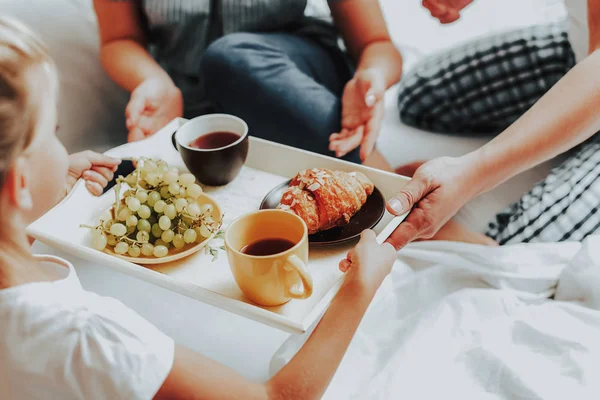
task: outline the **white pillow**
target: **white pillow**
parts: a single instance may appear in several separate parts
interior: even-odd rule
[[[22,21],[39,34],[48,46],[51,54],[57,64],[60,77],[59,136],[69,151],[73,152],[88,149],[103,151],[126,142],[126,130],[124,120],[124,110],[129,95],[113,83],[103,70],[99,60],[99,43],[96,18],[93,9],[91,0],[1,0],[0,5],[0,14],[11,15]]]

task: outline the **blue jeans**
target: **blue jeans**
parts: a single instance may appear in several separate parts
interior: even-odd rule
[[[218,111],[236,115],[248,122],[250,133],[254,136],[326,155],[334,155],[329,149],[329,134],[340,131],[341,111],[341,96],[345,85],[351,77],[352,69],[343,53],[338,49],[329,49],[308,38],[286,33],[236,33],[227,35],[212,43],[204,53],[201,64],[201,71],[204,81],[206,99],[215,105]],[[349,161],[360,162],[358,151],[354,151],[344,158]]]

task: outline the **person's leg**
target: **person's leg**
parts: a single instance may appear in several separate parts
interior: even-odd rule
[[[371,154],[364,160],[363,165],[373,168],[382,170],[388,172],[394,172],[393,169],[389,163],[376,147]]]
[[[432,56],[426,59],[403,77],[400,83],[398,105],[401,120],[408,125],[427,130],[449,133],[479,134],[484,133],[496,134],[510,125],[527,110],[575,64],[575,58],[568,40],[566,23],[553,23],[490,36]]]
[[[202,59],[201,70],[204,78],[207,99],[215,103],[224,112],[234,114],[244,119],[248,124],[252,135],[307,150],[330,155],[328,139],[331,133],[339,132],[341,120],[341,94],[346,83],[350,78],[349,70],[341,54],[336,54],[309,39],[287,33],[234,33],[221,38],[209,46]],[[346,159],[359,162],[358,150],[348,155]]]
[[[596,135],[572,151],[572,155],[566,160],[551,171],[547,178],[538,183],[518,201],[496,216],[496,220],[491,223],[487,235],[501,244],[507,244],[529,242],[556,242],[572,240],[580,241],[600,229],[600,133]]]

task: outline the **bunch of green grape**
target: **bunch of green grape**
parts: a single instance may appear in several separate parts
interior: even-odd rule
[[[186,245],[201,242],[215,235],[220,227],[220,221],[216,221],[212,216],[214,207],[210,204],[198,204],[197,200],[203,192],[193,175],[189,173],[180,174],[178,168],[170,167],[165,161],[142,158],[137,161],[136,169],[126,177],[119,176],[115,189],[116,202],[110,211],[111,217],[92,228],[92,242],[95,249],[103,251],[107,246],[116,254],[137,257],[143,256],[160,258],[168,255],[170,251],[183,249]],[[121,199],[120,193],[123,189],[123,182],[128,186]]]

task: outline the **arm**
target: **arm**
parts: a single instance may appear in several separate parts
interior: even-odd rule
[[[392,42],[381,9],[377,0],[342,0],[336,2],[332,2],[330,6],[333,18],[344,39],[350,53],[356,60],[358,65],[357,72],[368,69],[372,69],[382,76],[386,89],[393,85],[399,80],[402,70],[402,57]]]
[[[344,271],[349,268],[345,282],[312,335],[294,358],[284,368],[265,384],[253,383],[227,368],[198,354],[182,348],[176,348],[174,365],[170,374],[157,394],[156,399],[196,398],[201,399],[230,399],[234,398],[255,399],[317,399],[322,396],[334,374],[360,322],[378,287],[390,270],[396,254],[390,245],[380,246],[376,244],[375,235],[371,230],[364,233],[358,246],[339,267]],[[362,260],[368,260],[368,265]]]
[[[354,285],[347,285],[342,288],[313,334],[294,359],[269,381],[265,385],[250,381],[228,368],[199,354],[180,347],[176,349],[174,367],[156,397],[158,399],[188,398],[188,394],[195,393],[198,398],[223,399],[241,398],[250,399],[315,399],[321,397],[338,366],[371,299],[374,294]]]
[[[183,115],[183,96],[172,80],[146,49],[146,39],[139,2],[132,0],[123,1],[107,0],[93,0],[99,24],[101,45],[100,52],[102,64],[108,75],[118,84],[132,94],[125,111],[127,128],[129,132],[128,141],[136,141],[153,134],[173,119]]]
[[[402,57],[391,41],[381,9],[377,0],[329,0],[332,14],[350,52],[356,60],[358,65],[353,79],[348,82],[343,92],[341,131],[330,136],[330,150],[335,152],[339,158],[361,145],[360,157],[363,161],[370,155],[375,146],[383,118],[383,101],[385,90],[398,81],[402,72]]]
[[[409,215],[388,240],[398,249],[411,241],[421,238],[430,238],[465,204],[477,195],[490,190],[517,174],[572,148],[586,140],[600,130],[600,79],[597,72],[600,68],[600,0],[588,0],[588,13],[590,33],[590,48],[588,57],[573,68],[526,113],[502,133],[478,150],[458,158],[440,158],[426,163],[417,170],[414,176],[399,193],[388,201],[388,210],[398,216],[410,211]]]
[[[160,78],[171,82],[170,77],[156,62],[146,49],[147,43],[138,3],[133,1],[94,0],[94,5],[98,21],[100,36],[100,54],[101,62],[108,75],[118,84],[130,93],[147,78]]]
[[[482,191],[490,190],[515,175],[568,150],[583,142],[600,130],[600,77],[597,73],[600,69],[600,0],[588,0],[588,10],[590,33],[590,54],[570,71],[529,110],[524,115],[501,134],[477,151],[475,157],[483,168],[481,172],[483,186]]]

